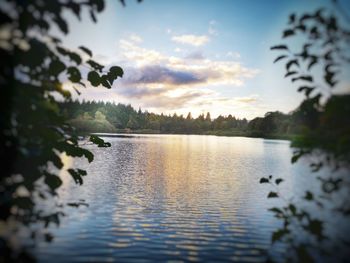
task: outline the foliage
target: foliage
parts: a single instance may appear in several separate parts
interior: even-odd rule
[[[294,37],[302,42],[301,49],[296,51],[291,49],[291,45],[279,44],[270,48],[278,51],[282,54],[276,58],[274,62],[285,61],[286,77],[299,84],[298,91],[304,94],[305,98],[298,110],[292,114],[298,116],[303,125],[300,135],[293,141],[294,153],[291,162],[295,163],[301,158],[309,157],[311,170],[315,173],[324,167],[331,167],[334,171],[326,177],[322,176],[317,177],[320,183],[320,194],[316,194],[307,189],[302,199],[311,204],[312,209],[307,209],[291,199],[284,199],[277,186],[281,181],[273,180],[272,176],[260,179],[260,183],[268,183],[275,188],[277,192],[270,192],[269,197],[281,197],[286,205],[280,208],[276,207],[269,209],[275,216],[283,221],[283,227],[272,234],[272,242],[284,242],[292,248],[289,260],[310,262],[316,260],[320,254],[335,257],[344,260],[349,240],[342,240],[336,236],[327,236],[325,228],[331,223],[314,215],[310,211],[321,210],[348,219],[350,208],[347,201],[350,197],[350,190],[347,176],[350,168],[350,94],[337,94],[335,89],[340,81],[343,73],[349,70],[350,58],[348,53],[350,41],[350,29],[348,25],[348,18],[343,12],[337,1],[333,1],[335,12],[324,8],[320,9],[315,12],[298,15],[293,13],[289,18],[288,28],[283,32],[283,39]],[[333,245],[338,245],[340,248],[335,249]],[[307,235],[311,235],[311,239],[306,239]],[[327,248],[325,244],[332,245]],[[340,197],[340,192],[345,195]],[[300,236],[305,236],[301,240]]]
[[[75,85],[85,86],[88,80],[93,86],[111,88],[115,79],[122,77],[123,72],[120,67],[114,66],[108,69],[93,60],[92,53],[88,48],[82,46],[75,50],[71,50],[65,47],[59,39],[51,34],[53,27],[57,27],[61,33],[68,34],[69,30],[68,24],[63,14],[69,12],[80,20],[83,9],[90,14],[92,20],[96,23],[96,14],[101,12],[104,8],[104,0],[70,1],[31,1],[10,0],[1,2],[0,9],[1,24],[0,55],[1,113],[0,128],[1,148],[0,152],[1,166],[0,200],[1,224],[7,226],[15,226],[16,231],[18,227],[25,226],[30,229],[33,222],[42,222],[46,226],[52,223],[59,224],[62,215],[61,206],[55,197],[62,181],[58,174],[63,165],[60,157],[62,153],[74,157],[84,157],[91,163],[94,157],[92,153],[80,145],[80,139],[63,114],[58,101],[70,101],[71,93],[63,87],[63,82],[68,81]],[[43,212],[36,206],[39,199],[45,199],[56,203],[56,210]],[[80,169],[70,169],[69,172],[76,183],[81,184],[86,172]],[[91,137],[90,142],[102,147],[109,145],[97,138]],[[12,235],[12,229],[2,227],[1,239],[7,238],[5,234]],[[89,73],[85,76],[81,67],[88,67]],[[1,240],[1,250],[5,249],[5,241]],[[6,260],[1,256],[0,262]],[[48,242],[53,238],[47,238]]]
[[[158,133],[204,134],[209,134],[231,136],[244,136],[274,138],[288,138],[300,133],[303,128],[304,122],[304,115],[301,108],[296,109],[295,111],[289,114],[284,114],[278,111],[266,113],[264,117],[257,117],[250,121],[243,119],[236,118],[230,114],[227,116],[219,116],[211,120],[210,113],[202,114],[195,118],[189,113],[186,118],[182,115],[173,114],[173,115],[156,114],[139,110],[137,111],[129,105],[89,101],[85,102],[71,101],[70,102],[62,103],[60,107],[63,108],[67,118],[80,132],[106,132],[121,131],[127,129],[131,131],[141,132],[145,130]],[[96,116],[97,113],[105,116],[104,125],[98,124]]]

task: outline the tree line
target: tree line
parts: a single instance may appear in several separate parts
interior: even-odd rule
[[[216,118],[212,118],[210,113],[202,114],[194,118],[190,111],[186,116],[177,114],[169,115],[152,113],[147,111],[137,110],[130,105],[126,105],[119,103],[88,101],[71,101],[60,104],[66,117],[75,128],[80,132],[130,132],[153,133],[197,134],[205,134],[228,135],[260,137],[287,137],[295,135],[301,132],[304,124],[309,122],[309,117],[306,113],[305,105],[302,105],[295,110],[288,114],[277,111],[273,112],[268,112],[262,117],[258,117],[248,121],[246,118],[240,119],[231,114],[224,116],[220,115]]]

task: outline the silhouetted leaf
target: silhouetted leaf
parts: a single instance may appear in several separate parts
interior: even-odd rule
[[[334,87],[337,82],[333,80],[333,78],[335,74],[332,72],[327,72],[324,76],[325,81],[332,87]]]
[[[81,57],[76,53],[72,52],[68,52],[67,54],[72,61],[73,61],[78,65],[80,65],[82,61]]]
[[[277,178],[275,181],[275,182],[278,186],[281,182],[285,181],[281,178]]]
[[[278,230],[274,232],[273,231],[272,238],[272,243],[273,243],[282,239],[283,236],[289,233],[289,231],[284,229],[280,229]]]
[[[58,176],[48,173],[45,176],[45,183],[52,189],[50,190],[54,190],[56,189],[62,185],[62,181]]]
[[[288,50],[288,47],[285,45],[277,45],[270,48],[272,50]]]
[[[299,19],[300,23],[304,22],[304,21],[309,19],[313,17],[313,16],[310,15],[310,14],[306,14],[304,15]]]
[[[92,53],[91,50],[90,50],[87,48],[83,46],[80,46],[79,49],[80,49],[90,56],[91,57],[92,57]]]
[[[294,30],[290,29],[288,29],[284,31],[283,34],[283,38],[284,38],[294,35]]]
[[[108,142],[105,142],[104,140],[99,137],[95,135],[91,135],[90,137],[90,141],[95,144],[99,146],[97,147],[109,147],[112,145]]]
[[[310,232],[310,233],[314,235],[320,240],[322,240],[324,238],[323,235],[323,222],[317,219],[312,219],[314,220],[309,220],[309,224],[306,226],[305,227],[306,230]]]
[[[107,75],[102,75],[101,78],[101,84],[105,87],[109,89],[111,88],[111,85],[108,80]]]
[[[83,176],[85,176],[87,174],[85,170],[79,169],[72,169],[72,168],[67,170],[71,175],[73,178],[75,182],[76,183],[82,185],[83,183],[82,175]]]
[[[313,82],[313,77],[310,75],[302,75],[304,76],[295,77],[297,78],[292,78],[292,82],[294,82],[298,80],[301,80],[309,82]]]
[[[53,238],[54,239],[53,235],[49,233],[45,233],[44,235],[45,241],[49,243],[52,242]]]
[[[265,177],[261,178],[259,182],[260,184],[265,183],[269,183],[269,179],[267,178],[263,178]]]
[[[291,159],[292,164],[293,163],[297,162],[297,160],[302,156],[298,155],[293,155]]]
[[[294,75],[298,73],[297,71],[289,71],[291,72],[287,72],[284,77],[288,77],[292,75]]]
[[[66,68],[65,64],[58,60],[55,60],[51,61],[51,62],[49,66],[49,70],[50,74],[54,75],[55,76],[59,75],[62,71],[63,72]]]
[[[317,65],[318,59],[316,57],[312,59],[308,66],[308,70],[310,70],[316,63]]]
[[[305,197],[304,198],[309,201],[313,200],[313,195],[310,191],[306,191]]]
[[[297,29],[303,32],[307,31],[306,30],[306,26],[303,24],[300,24],[294,28]]]
[[[57,25],[61,31],[65,34],[69,33],[68,32],[68,26],[65,20],[64,20],[59,16],[55,16],[57,17],[53,20]]]
[[[288,57],[286,55],[282,55],[278,57],[274,60],[273,64],[274,63],[275,63],[279,61],[279,60],[283,60],[281,59]]]
[[[117,78],[118,77],[122,77],[124,73],[122,68],[118,66],[113,66],[109,69],[109,73],[113,75],[113,77]]]
[[[66,4],[78,18],[80,21],[80,13],[81,9],[79,4],[76,3],[71,1],[72,2],[67,2]]]
[[[293,24],[295,21],[296,17],[295,13],[292,13],[289,17],[289,24]]]
[[[270,192],[267,197],[270,198],[277,198],[278,196],[279,195],[275,192]]]
[[[267,210],[269,210],[269,211],[279,214],[279,213],[283,213],[283,212],[280,208],[274,207]]]
[[[16,197],[14,200],[14,204],[18,207],[22,209],[30,209],[34,204],[31,198],[29,197]]]
[[[293,65],[299,66],[298,60],[294,59],[295,60],[290,60],[290,61],[286,63],[286,70],[289,71],[290,67]]]
[[[95,87],[99,86],[101,83],[101,79],[98,73],[94,71],[90,71],[88,74],[88,80],[91,84],[92,85]]]
[[[300,245],[297,249],[298,262],[313,263],[314,261],[314,259],[312,257],[306,249],[307,248],[303,245]]]
[[[99,12],[103,11],[104,7],[104,1],[102,0],[89,0],[92,5],[93,6],[95,7],[98,12]]]
[[[289,209],[293,215],[296,215],[296,209],[295,205],[291,204],[289,205]]]
[[[90,12],[90,16],[94,23],[98,22],[97,21],[95,14],[92,10]]]
[[[298,88],[298,92],[302,92],[304,91],[306,96],[309,97],[310,93],[316,88],[313,86],[302,86]]]
[[[68,75],[69,75],[68,79],[74,83],[80,82],[81,78],[81,75],[79,70],[75,67],[69,67],[67,70]]]
[[[104,67],[98,63],[92,60],[88,60],[87,62],[90,66],[96,70],[100,71],[101,73]]]

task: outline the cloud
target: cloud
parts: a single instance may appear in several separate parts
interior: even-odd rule
[[[189,54],[184,58],[188,59],[199,60],[205,59],[205,58],[202,52],[198,51],[194,51],[196,52],[193,52]]]
[[[252,103],[257,102],[258,98],[258,96],[256,95],[251,95],[253,96],[243,97],[239,97],[235,98],[236,101],[249,104]]]
[[[173,41],[182,44],[186,44],[198,47],[199,46],[201,46],[205,44],[210,40],[208,36],[204,35],[197,35],[187,34],[189,35],[185,35],[173,36],[172,39]]]
[[[145,86],[145,84],[162,84],[166,86],[165,88],[188,88],[189,86],[226,85],[239,86],[243,85],[245,79],[254,77],[258,72],[258,70],[244,67],[238,62],[219,60],[213,60],[205,58],[201,52],[195,52],[190,54],[184,58],[173,56],[167,56],[157,51],[143,48],[135,44],[125,40],[120,40],[120,48],[122,52],[123,62],[124,65],[129,64],[125,69],[125,75],[122,81],[125,85],[140,85]]]
[[[110,65],[123,65],[124,78],[116,80],[111,90],[101,88],[79,89],[84,95],[80,98],[110,101],[117,101],[121,103],[131,103],[135,108],[140,107],[153,112],[176,113],[185,114],[191,110],[194,116],[208,110],[215,116],[228,112],[234,113],[244,109],[244,111],[253,111],[257,109],[259,104],[258,97],[251,95],[242,97],[228,97],[220,94],[216,87],[231,89],[243,85],[247,79],[252,78],[258,74],[259,70],[246,67],[238,62],[216,58],[212,59],[205,57],[200,49],[183,56],[171,56],[157,50],[142,47],[141,42],[135,37],[129,37],[118,42],[118,53],[116,57],[100,57],[99,60],[109,60],[109,63],[105,63],[107,69]]]
[[[122,82],[127,85],[150,84],[163,84],[179,86],[186,84],[189,85],[197,83],[202,83],[205,81],[204,76],[196,75],[189,71],[181,70],[176,70],[169,68],[165,66],[155,65],[151,65],[147,66],[144,66],[136,69],[132,68],[124,69],[127,74]]]

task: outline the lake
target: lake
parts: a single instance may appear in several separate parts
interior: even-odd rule
[[[35,251],[41,262],[108,262],[106,261],[150,262],[171,260],[178,261],[216,261],[262,262],[266,260],[266,249],[273,256],[278,257],[284,254],[282,246],[271,246],[271,234],[280,224],[267,209],[281,201],[265,198],[271,189],[268,185],[259,184],[259,179],[269,174],[286,179],[284,191],[289,194],[300,190],[300,184],[294,178],[309,173],[305,165],[291,165],[290,161],[292,150],[288,141],[237,137],[226,137],[191,135],[132,135],[124,137],[109,137],[103,138],[111,143],[111,148],[99,148],[90,145],[86,146],[95,153],[95,161],[89,165],[85,160],[73,160],[67,157],[62,158],[66,168],[73,166],[86,168],[88,172],[83,186],[76,186],[68,174],[63,172],[62,176],[64,183],[60,195],[63,202],[86,202],[90,206],[66,207],[67,216],[63,218],[59,228],[51,227],[55,237],[52,243],[39,243]]]

